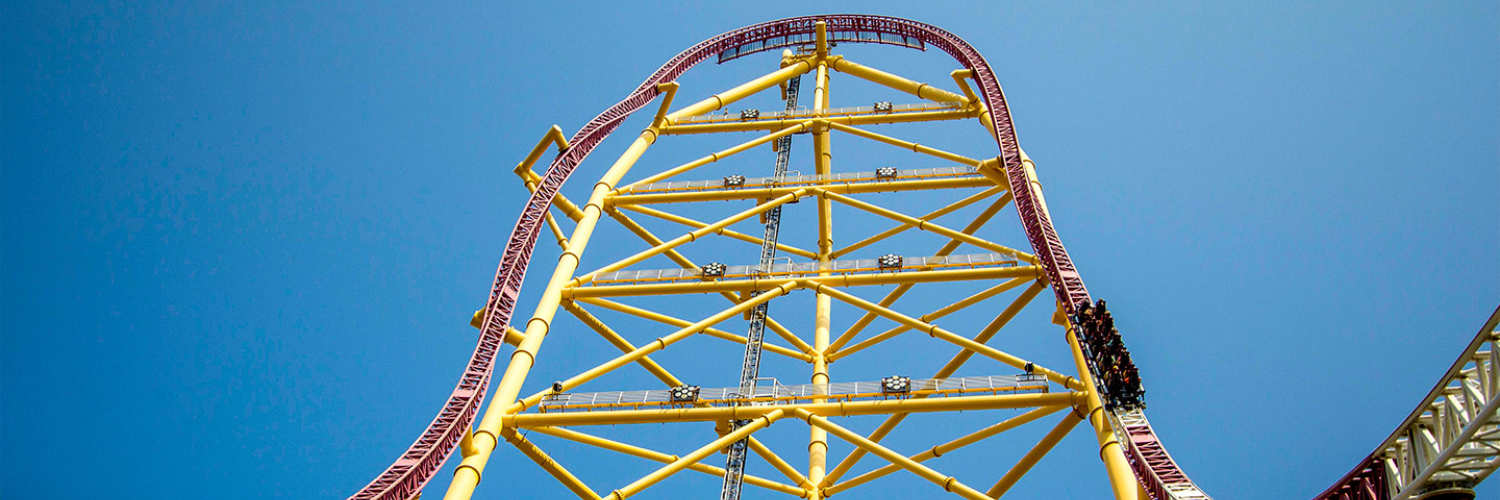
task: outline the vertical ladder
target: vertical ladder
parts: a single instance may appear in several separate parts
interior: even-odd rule
[[[739,382],[739,397],[746,398],[754,396],[759,371],[768,302],[757,305],[751,312],[749,328]],[[729,448],[720,500],[740,500],[749,437],[732,443]],[[773,264],[779,232],[781,205],[766,211],[763,238],[757,270],[761,273],[769,273]],[[792,136],[788,135],[775,140],[777,156],[773,174],[772,185],[778,185],[785,176],[789,162]],[[801,76],[795,76],[787,81],[785,95],[787,112],[796,111]],[[735,421],[731,423],[732,429],[738,429],[748,421]]]

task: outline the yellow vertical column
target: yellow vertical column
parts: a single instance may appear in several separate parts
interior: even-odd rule
[[[813,353],[813,371],[810,382],[814,384],[826,384],[830,382],[826,355],[830,342],[831,296],[819,292],[816,296]],[[811,500],[818,500],[823,498],[820,484],[826,475],[828,443],[826,430],[817,426],[810,426],[808,479],[812,489],[807,497]],[[813,106],[814,114],[820,118],[825,118],[828,107],[828,51],[826,23],[820,21],[816,25],[816,83]],[[818,199],[818,252],[819,268],[825,270],[819,275],[826,275],[831,254],[833,250],[831,200],[821,195]],[[825,176],[831,174],[831,157],[829,128],[824,120],[813,128],[816,175]]]
[[[1086,363],[1075,329],[1070,321],[1065,321],[1067,329],[1067,340],[1073,355],[1080,381],[1084,384],[1086,393],[1083,403],[1083,409],[1100,445],[1099,451],[1100,457],[1104,464],[1117,500],[1137,500],[1140,489],[1133,472],[1113,431],[1101,399]]]

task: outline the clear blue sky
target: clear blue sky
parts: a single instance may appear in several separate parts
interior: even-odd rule
[[[550,124],[571,133],[682,48],[730,28],[778,17],[853,10],[914,18],[958,33],[987,55],[1011,101],[1022,145],[1036,160],[1057,225],[1093,292],[1114,304],[1146,381],[1151,416],[1173,454],[1199,484],[1220,498],[1307,498],[1335,480],[1391,431],[1500,301],[1500,225],[1495,201],[1500,165],[1500,15],[1494,2],[1324,4],[1274,7],[1204,3],[1063,6],[896,2],[868,6],[678,5],[660,8],[534,3],[523,6],[244,3],[239,6],[145,2],[106,5],[8,1],[0,9],[3,188],[0,402],[0,498],[343,498],[384,468],[433,416],[473,346],[467,315],[484,300],[501,246],[524,198],[509,170]],[[1015,492],[1017,498],[1103,498],[1102,476],[1089,435],[1076,431]],[[560,497],[567,494],[514,452],[492,463],[477,498]],[[944,55],[891,48],[850,48],[863,60],[939,83],[953,66]],[[618,486],[650,466],[607,455],[558,451],[600,491]],[[721,68],[707,63],[684,79],[684,96],[699,97],[772,66],[771,58],[749,58]],[[985,486],[1028,444],[1017,440],[944,466]],[[623,145],[618,138],[599,150],[567,192],[578,197]],[[904,479],[859,492],[874,499],[926,496],[932,485]],[[1021,352],[1058,351],[1057,331],[1040,327],[1013,334]],[[550,340],[542,363],[598,360]],[[590,251],[630,251],[641,247],[627,236],[600,236]],[[852,171],[881,159],[850,144],[837,146]],[[884,369],[872,358],[834,369],[863,380]],[[852,90],[835,96],[835,105],[865,105],[876,93]],[[717,368],[732,386],[733,348]],[[968,431],[936,426],[932,440]],[[953,142],[979,157],[983,143]],[[1015,227],[1014,212],[1005,211],[996,225]],[[702,475],[679,484],[714,485]],[[452,462],[434,484],[445,487]]]

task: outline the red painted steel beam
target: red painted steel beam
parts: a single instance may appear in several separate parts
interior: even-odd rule
[[[674,56],[621,101],[599,114],[569,139],[571,147],[552,162],[526,204],[504,248],[484,314],[479,341],[455,389],[436,418],[397,461],[350,498],[354,500],[384,499],[406,500],[417,494],[454,450],[475,417],[483,399],[508,324],[512,318],[529,261],[552,199],[577,166],[631,114],[650,103],[659,94],[656,85],[671,81],[700,62],[727,49],[769,39],[813,33],[816,21],[826,21],[829,33],[875,33],[875,40],[850,40],[843,43],[877,42],[881,33],[916,38],[951,55],[963,68],[972,70],[979,91],[987,105],[1004,168],[1012,186],[1028,186],[1011,114],[992,68],[972,46],[955,35],[931,25],[893,17],[861,15],[828,15],[790,18],[745,27],[710,38]],[[1076,306],[1091,299],[1051,222],[1029,189],[1017,189],[1014,200],[1021,222],[1058,298],[1070,315],[1076,312]],[[1144,441],[1131,444],[1127,454],[1147,491],[1157,500],[1167,499],[1164,480],[1186,477],[1166,453],[1154,456],[1144,450],[1162,449],[1148,426],[1128,432],[1141,431]]]

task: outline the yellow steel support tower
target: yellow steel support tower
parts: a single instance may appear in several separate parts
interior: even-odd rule
[[[1103,409],[1071,325],[1063,324],[1073,366],[1046,367],[990,343],[1049,284],[1024,242],[992,242],[983,231],[1012,200],[1012,189],[1037,189],[1034,172],[1028,186],[1010,186],[994,158],[973,157],[871,130],[881,124],[960,120],[991,129],[984,105],[967,84],[968,70],[953,71],[956,93],[834,55],[822,22],[805,50],[784,52],[777,70],[674,110],[670,108],[679,85],[665,83],[655,117],[603,174],[581,204],[557,195],[545,222],[562,251],[530,317],[505,338],[514,348],[477,426],[463,441],[462,456],[444,499],[470,499],[502,440],[579,498],[620,500],[642,493],[684,470],[722,477],[726,471],[704,459],[745,437],[753,453],[781,477],[744,476],[745,485],[809,500],[849,492],[873,480],[903,471],[934,484],[933,490],[971,499],[1000,498],[1082,421],[1090,426],[1116,499],[1136,499],[1141,493]],[[717,398],[706,392],[689,399],[605,398],[576,390],[630,364],[644,368],[666,388],[688,386],[657,353],[687,339],[704,336],[743,344],[747,339],[715,325],[740,317],[758,305],[801,291],[812,296],[813,314],[808,322],[784,323],[768,318],[765,351],[808,366],[808,384],[795,390]],[[730,228],[774,208],[804,201],[814,216],[785,220],[816,236],[815,246],[779,241],[776,247],[796,261],[791,266],[719,273],[687,255],[708,240],[761,244],[760,238]],[[833,378],[830,363],[883,348],[908,331],[959,348],[922,386],[882,381],[878,389]],[[794,133],[811,137],[811,173],[774,184],[681,183],[710,166]],[[1039,443],[1010,457],[985,457],[1014,465],[993,477],[959,480],[922,463],[1043,418],[1053,423]],[[565,330],[574,337],[599,335],[620,354],[525,396],[529,373],[544,359],[541,349],[550,334]],[[973,432],[911,452],[893,451],[885,441],[910,414],[1024,409]],[[627,484],[589,486],[572,465],[543,449],[561,440],[661,463],[659,468]],[[716,437],[679,456],[583,432],[577,426],[667,424],[719,430]],[[904,169],[853,175],[860,168],[834,161],[832,145],[835,134],[853,147],[900,148],[952,168],[907,176]],[[650,147],[662,140],[692,140],[699,135],[752,134],[733,146],[625,181]],[[811,109],[764,117],[715,113],[804,73],[814,76]],[[874,83],[925,101],[921,105],[833,109],[830,82],[834,73]],[[944,242],[924,259],[861,267],[870,249],[915,231]],[[927,313],[903,313],[897,302],[915,288],[974,281],[987,287]],[[608,263],[584,258],[597,228],[612,221],[639,239],[646,249]],[[871,193],[955,192],[952,203],[925,213],[909,214],[868,200]],[[659,311],[625,302],[631,298],[706,294],[723,298],[722,308],[696,313],[686,309]],[[756,438],[765,428],[807,424],[806,463]],[[834,208],[890,221],[850,242],[835,242]],[[935,320],[1011,292],[988,325],[937,326]],[[554,126],[514,170],[528,189],[535,190],[541,177],[532,168],[551,145],[567,149],[561,130]],[[986,364],[967,371],[1004,376],[979,385],[947,386],[976,356]],[[644,336],[638,328],[618,328],[596,310],[661,324],[662,330]],[[683,207],[708,202],[749,204],[748,208],[717,219]],[[858,415],[885,416],[872,434],[853,432],[839,419]],[[859,311],[842,331],[834,331],[834,303]],[[637,219],[677,224],[683,232],[659,235]],[[881,460],[879,468],[849,477],[853,467],[865,457]],[[984,207],[969,220],[954,223],[940,219],[970,207]],[[830,440],[842,441],[854,450],[841,457],[830,457]],[[855,292],[878,286],[892,287],[882,297],[868,300]],[[642,272],[664,259],[677,267],[669,272]],[[895,325],[873,335],[865,330],[878,320]],[[957,251],[965,246],[983,253],[966,256]],[[534,474],[525,470],[505,470],[506,476]],[[749,421],[731,432],[727,421]],[[578,321],[556,318],[560,308]],[[647,389],[594,385],[590,389]]]

